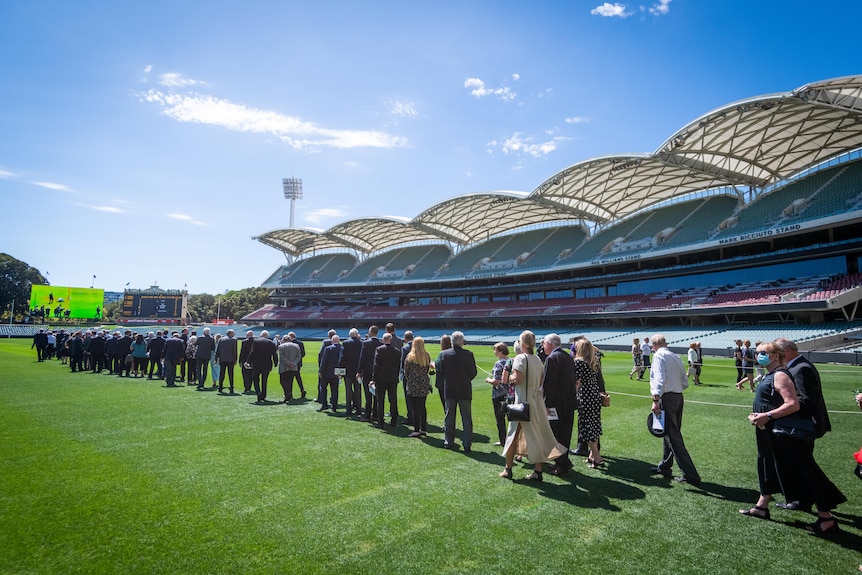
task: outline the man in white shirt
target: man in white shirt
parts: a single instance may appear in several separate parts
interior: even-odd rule
[[[690,484],[696,486],[700,485],[701,479],[686,449],[681,433],[681,422],[683,410],[683,391],[688,387],[688,382],[683,364],[680,358],[668,349],[665,337],[661,334],[655,334],[651,340],[653,355],[650,376],[650,388],[653,399],[652,410],[655,415],[660,415],[663,410],[665,414],[665,425],[664,448],[662,460],[656,467],[650,470],[655,474],[660,474],[670,478],[672,474],[672,468],[675,458],[683,474],[674,478],[677,482]]]
[[[645,373],[647,369],[650,369],[651,365],[650,355],[651,351],[651,346],[650,341],[648,337],[644,337],[643,341],[641,344],[642,360],[642,364],[639,370],[638,376],[637,380],[642,380]]]

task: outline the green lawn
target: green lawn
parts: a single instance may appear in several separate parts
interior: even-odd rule
[[[770,522],[740,516],[736,511],[755,502],[757,486],[753,430],[746,420],[752,395],[732,388],[735,372],[725,359],[708,359],[703,378],[707,385],[686,391],[684,436],[705,483],[699,488],[675,484],[647,473],[660,457],[661,443],[646,431],[647,384],[628,380],[629,357],[610,353],[603,362],[613,406],[603,411],[605,470],[589,470],[576,458],[576,471],[563,479],[547,475],[542,485],[523,481],[530,469],[516,468],[514,483],[496,477],[502,466],[487,386],[481,372],[475,383],[473,454],[442,450],[442,412],[438,396],[428,397],[430,436],[425,440],[407,439],[408,427],[383,432],[353,419],[316,412],[317,403],[257,406],[251,396],[223,396],[190,388],[168,389],[160,382],[71,373],[56,361],[38,364],[27,340],[1,340],[0,353],[0,573],[348,573],[352,574],[507,573],[852,573],[862,559],[862,484],[853,474],[852,454],[862,445],[862,418],[852,401],[852,390],[862,386],[859,368],[820,366],[834,431],[817,443],[817,461],[851,500],[837,509],[843,532],[828,539],[815,538],[799,527],[812,516],[773,508]],[[472,347],[482,369],[489,370],[493,359],[489,347]],[[281,396],[276,375],[271,377],[270,399]],[[304,380],[316,384],[313,366],[306,366]]]

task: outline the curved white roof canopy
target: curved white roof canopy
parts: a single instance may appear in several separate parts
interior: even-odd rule
[[[654,153],[600,157],[580,162],[554,174],[529,194],[521,192],[497,192],[470,194],[449,199],[429,208],[411,220],[392,218],[363,218],[342,223],[322,233],[295,229],[277,230],[253,238],[295,257],[326,249],[351,249],[366,254],[415,241],[436,240],[464,247],[510,229],[557,221],[587,219],[600,224],[619,219],[645,208],[694,192],[723,187],[744,187],[759,188],[787,179],[828,159],[862,147],[862,74],[812,83],[786,93],[767,95],[732,103],[701,116],[672,135]],[[503,214],[512,227],[500,226]]]

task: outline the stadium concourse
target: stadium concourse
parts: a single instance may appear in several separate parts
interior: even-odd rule
[[[862,235],[862,75],[815,82],[786,93],[749,98],[711,111],[678,130],[651,154],[611,156],[579,162],[551,176],[531,193],[497,192],[464,195],[432,206],[411,220],[365,218],[344,222],[322,233],[303,229],[274,230],[255,239],[282,252],[288,261],[261,284],[271,290],[272,303],[242,318],[245,323],[280,329],[323,331],[395,321],[408,328],[437,334],[461,328],[473,340],[514,334],[519,328],[591,335],[596,344],[628,348],[631,335],[658,329],[668,334],[681,327],[686,333],[670,343],[696,337],[722,351],[740,334],[764,330],[800,340],[811,349],[859,352],[855,335],[862,331],[858,307],[862,294]]]

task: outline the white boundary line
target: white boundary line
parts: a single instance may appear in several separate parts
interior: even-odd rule
[[[747,409],[751,409],[751,405],[743,405],[720,403],[686,399],[685,402],[706,405],[741,408]],[[643,395],[620,392],[607,391],[610,395],[618,395],[638,398],[647,399],[652,399],[652,396]],[[862,411],[847,411],[827,410],[828,413],[833,414],[853,414],[858,415],[862,414]]]

